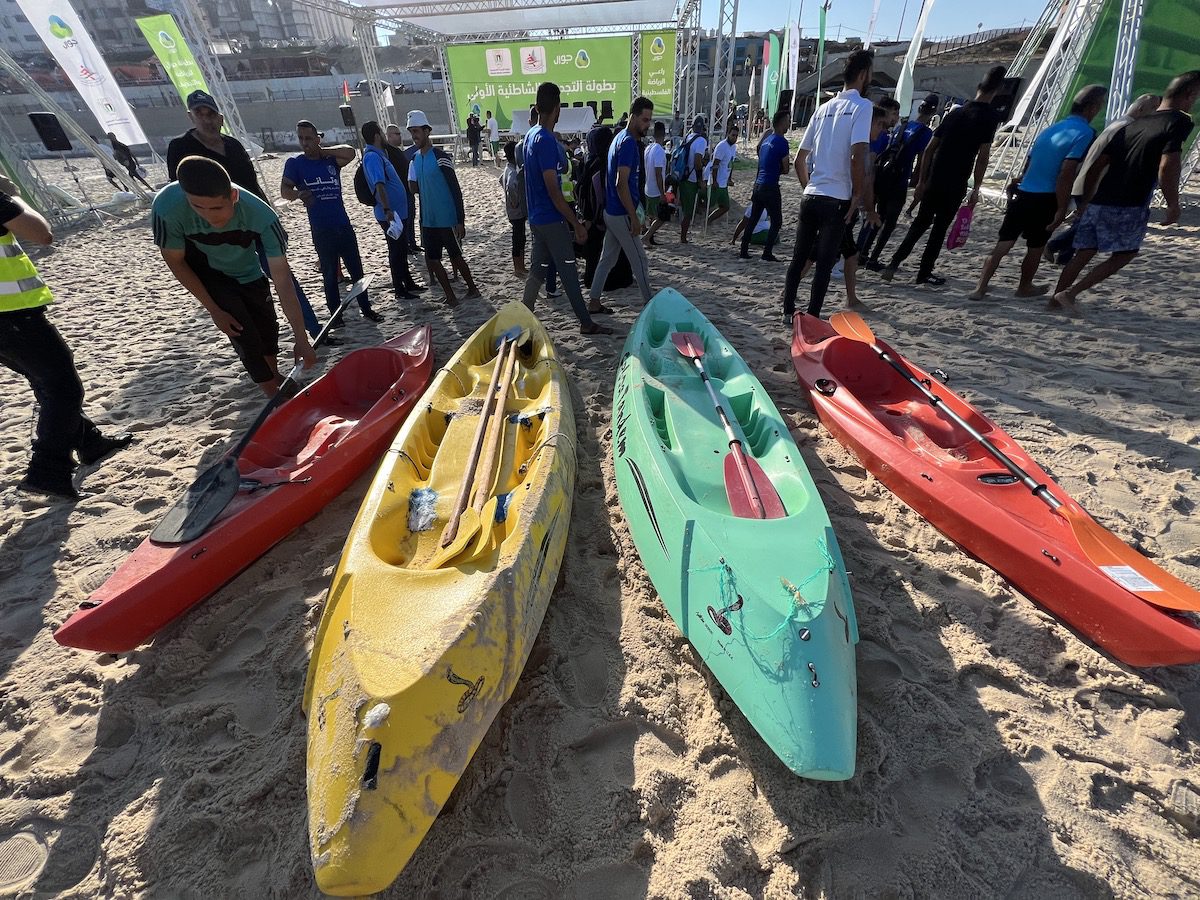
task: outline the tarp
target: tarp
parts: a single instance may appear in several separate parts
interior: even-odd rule
[[[589,131],[596,124],[596,118],[589,106],[579,108],[573,107],[565,108],[560,111],[560,119],[554,131],[559,135],[582,133]],[[522,135],[531,128],[526,121],[512,126],[508,131],[513,134]]]

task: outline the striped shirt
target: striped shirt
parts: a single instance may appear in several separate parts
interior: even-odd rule
[[[215,229],[192,209],[178,181],[159,191],[152,205],[152,230],[155,244],[165,250],[183,250],[189,247],[202,253],[212,268],[242,283],[250,283],[265,277],[257,252],[258,244],[262,245],[268,258],[285,257],[287,244],[286,234],[275,211],[251,192],[234,186],[239,192],[232,219],[220,229]]]

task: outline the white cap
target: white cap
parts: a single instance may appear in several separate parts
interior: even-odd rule
[[[420,127],[432,127],[429,122],[425,113],[420,110],[412,110],[407,113],[407,128]]]

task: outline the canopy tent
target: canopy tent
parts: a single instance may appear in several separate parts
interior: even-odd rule
[[[355,5],[381,16],[418,23],[425,28],[442,33],[449,40],[459,41],[466,37],[504,31],[550,32],[567,28],[573,35],[601,29],[677,23],[679,10],[675,0],[541,0],[457,0],[453,2],[413,2],[395,3],[388,0],[363,0]]]

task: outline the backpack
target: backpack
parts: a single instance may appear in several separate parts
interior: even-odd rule
[[[875,162],[876,183],[893,181],[902,175],[899,163],[910,134],[906,127],[894,136],[885,150],[881,153]],[[911,136],[915,136],[918,132],[914,131]]]
[[[702,135],[694,134],[678,146],[673,148],[668,166],[667,186],[671,187],[679,184],[687,178],[690,149],[695,140]]]
[[[363,205],[374,207],[377,202],[377,198],[372,192],[366,178],[363,162],[360,162],[355,172],[353,179],[353,186],[356,199]]]

